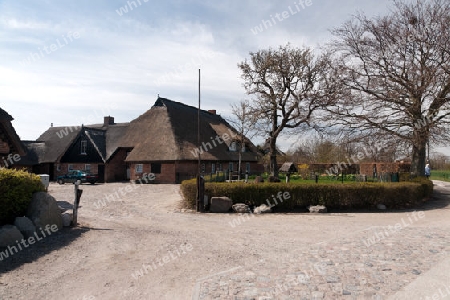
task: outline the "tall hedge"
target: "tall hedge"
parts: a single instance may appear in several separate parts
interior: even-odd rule
[[[14,221],[15,217],[24,215],[31,201],[33,192],[46,191],[38,175],[28,173],[28,172],[17,170],[0,168],[0,225],[11,223]]]
[[[258,205],[270,203],[275,204],[277,209],[290,210],[296,207],[302,207],[310,205],[324,205],[331,209],[342,209],[346,208],[365,209],[371,209],[375,208],[377,204],[383,204],[390,208],[405,208],[419,205],[425,199],[431,195],[433,191],[433,183],[427,179],[414,182],[386,183],[353,183],[349,184],[303,183],[205,183],[205,194],[210,197],[219,196],[226,196],[231,198],[234,203],[245,203],[251,205]],[[184,199],[184,206],[187,208],[194,208],[196,201],[196,180],[188,180],[181,183],[181,189]],[[276,199],[280,191],[283,193],[288,192],[291,198],[280,201],[274,202],[273,195]]]

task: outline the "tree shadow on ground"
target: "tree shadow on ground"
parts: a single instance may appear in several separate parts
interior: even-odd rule
[[[69,210],[73,210],[73,203],[71,203],[67,201],[57,201],[58,206],[65,211]]]
[[[0,248],[0,255],[6,251],[8,251],[8,257],[2,256],[3,260],[0,261],[0,274],[11,271],[27,263],[32,263],[40,258],[45,256],[56,250],[63,248],[71,244],[72,242],[81,237],[87,232],[91,230],[111,230],[109,229],[100,229],[85,227],[76,227],[72,228],[64,228],[55,233],[48,235],[35,243],[26,247],[22,246],[22,250],[20,250],[17,244],[11,245],[16,247],[18,251],[9,251],[8,248]]]
[[[420,208],[424,210],[429,210],[440,209],[450,207],[450,189],[438,186],[435,186],[434,189],[432,197],[421,206]]]

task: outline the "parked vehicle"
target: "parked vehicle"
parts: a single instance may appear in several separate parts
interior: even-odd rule
[[[78,180],[80,180],[82,184],[83,183],[90,182],[88,183],[95,184],[98,180],[98,175],[91,174],[84,171],[78,170],[72,170],[67,173],[68,174],[62,175],[57,177],[57,181],[59,184],[70,183],[74,183]]]

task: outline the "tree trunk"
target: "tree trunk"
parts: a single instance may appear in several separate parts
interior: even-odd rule
[[[241,145],[241,149],[239,149],[239,154],[238,169],[238,180],[242,179],[241,178],[241,171],[242,155],[242,142]]]
[[[239,154],[238,171],[238,180],[241,180],[242,164],[242,150],[245,144],[244,129],[245,124],[241,123],[240,139],[239,143],[241,144],[238,147]]]
[[[422,143],[419,145],[414,145],[413,148],[412,158],[411,169],[411,174],[417,176],[424,176],[425,174],[426,154],[426,143]]]
[[[276,99],[272,101],[272,114],[273,112],[271,123],[272,121],[272,130],[270,133],[270,159],[271,175],[277,178],[278,178],[277,156],[276,141],[279,133],[278,130],[278,104],[276,100]]]
[[[417,176],[425,176],[426,152],[426,145],[428,141],[428,133],[426,128],[422,128],[418,130],[415,130],[414,135],[415,138],[413,142],[412,160],[411,165],[411,174]]]
[[[271,137],[270,140],[270,159],[271,175],[277,178],[278,178],[279,172],[278,174],[277,158],[276,139],[277,138]]]

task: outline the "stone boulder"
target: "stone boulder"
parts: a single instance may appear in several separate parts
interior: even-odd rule
[[[33,195],[31,203],[28,208],[26,216],[30,218],[36,226],[38,228],[43,228],[47,225],[56,225],[59,231],[63,226],[61,212],[55,199],[50,195],[44,192],[33,193]]]
[[[311,213],[327,213],[327,208],[325,206],[321,205],[316,205],[318,206],[309,206],[308,209],[310,212]]]
[[[269,205],[263,204],[259,206],[254,209],[254,213],[257,214],[267,213],[271,213],[272,211],[271,207],[267,206]]]
[[[239,213],[250,213],[251,211],[248,205],[241,203],[239,203],[232,206],[234,212]]]
[[[73,219],[73,212],[71,211],[66,211],[62,214],[63,226],[66,227],[70,227],[72,223]]]
[[[226,197],[212,197],[211,200],[210,212],[215,213],[228,213],[232,206],[232,201],[230,198]]]
[[[0,227],[0,247],[5,247],[15,245],[19,242],[24,238],[19,229],[16,227],[12,225],[7,225]]]
[[[24,236],[27,239],[32,236],[34,236],[35,231],[36,233],[36,228],[32,221],[29,218],[25,217],[16,217],[14,222],[14,226],[16,226]]]

